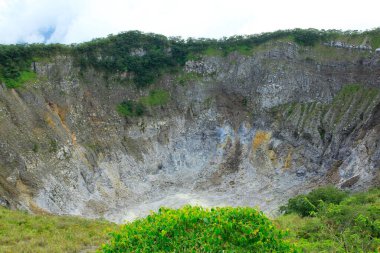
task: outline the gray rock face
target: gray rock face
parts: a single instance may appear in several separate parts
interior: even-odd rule
[[[344,42],[340,41],[330,41],[332,42],[324,43],[324,45],[333,47],[342,48],[350,49],[365,50],[372,50],[372,47],[369,45],[354,45],[348,44]]]
[[[187,61],[185,65],[185,71],[189,73],[193,72],[204,76],[213,74],[216,71],[215,68],[214,64],[208,64],[204,61],[197,61],[189,60],[191,61]]]
[[[163,205],[177,207],[187,203],[207,206],[240,205],[258,206],[267,213],[275,215],[279,206],[295,195],[325,184],[333,184],[349,190],[363,189],[379,184],[380,131],[380,61],[375,54],[367,58],[355,52],[346,52],[342,58],[320,58],[317,49],[303,48],[291,43],[273,43],[249,56],[233,53],[225,57],[207,57],[186,64],[184,74],[195,73],[195,77],[179,85],[179,76],[166,76],[151,87],[168,90],[172,99],[166,106],[150,108],[143,117],[126,119],[119,116],[114,108],[125,99],[137,99],[150,91],[122,85],[105,80],[100,73],[89,70],[81,76],[69,57],[57,57],[53,63],[35,63],[39,79],[18,90],[0,88],[0,204],[33,212],[45,211],[61,214],[75,214],[90,217],[102,217],[119,222],[145,215]]]

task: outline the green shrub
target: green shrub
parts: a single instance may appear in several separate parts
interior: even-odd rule
[[[307,196],[311,203],[315,204],[313,205],[318,205],[321,200],[325,203],[339,204],[342,201],[348,196],[347,192],[338,189],[333,186],[328,186],[326,187],[318,188],[311,191]]]
[[[139,102],[136,102],[131,100],[128,100],[124,101],[116,107],[118,113],[123,116],[128,117],[132,117],[141,116],[144,114],[145,108],[143,104]]]
[[[29,81],[36,79],[36,75],[34,72],[26,71],[22,71],[18,77],[13,79],[4,79],[5,83],[7,88],[16,88],[20,87],[25,83]]]
[[[49,152],[54,153],[58,151],[58,142],[54,139],[50,139],[49,144],[50,144],[49,147]]]
[[[201,77],[201,75],[197,73],[193,72],[189,72],[189,73],[184,72],[184,73],[179,74],[176,78],[175,82],[182,86],[184,86],[190,82],[196,80],[200,79]]]
[[[148,96],[146,97],[142,97],[140,100],[141,103],[148,106],[153,106],[164,105],[168,103],[170,96],[168,92],[162,89],[158,89],[154,90],[151,90]]]
[[[38,152],[40,148],[39,144],[35,142],[33,142],[33,146],[32,149],[34,153],[38,153]]]
[[[314,45],[322,40],[323,33],[315,29],[310,29],[304,30],[300,29],[296,29],[293,33],[294,39],[295,42],[301,45],[308,46],[314,46]]]
[[[110,253],[113,252],[221,252],[225,251],[232,252],[296,252],[295,246],[282,239],[285,234],[274,227],[271,221],[260,212],[252,208],[245,208],[241,207],[235,208],[230,207],[206,209],[199,207],[186,206],[178,210],[162,208],[157,213],[153,213],[147,217],[127,224],[119,231],[111,234],[112,238],[110,242],[102,246],[102,252]]]
[[[161,89],[154,89],[156,90],[151,90],[148,96],[141,97],[138,102],[131,100],[126,100],[124,101],[120,104],[116,108],[119,114],[126,117],[135,117],[142,116],[145,112],[147,108],[146,107],[162,106],[163,105],[167,104],[170,98],[170,94],[165,90]]]
[[[310,201],[305,195],[300,195],[295,197],[288,200],[288,202],[287,206],[279,208],[287,214],[292,213],[296,213],[302,216],[308,216],[313,213],[317,211],[317,207],[312,203]]]
[[[43,44],[18,44],[16,45],[0,45],[0,80],[6,83],[7,87],[12,88],[16,88],[22,85],[24,82],[34,78],[34,74],[31,70],[31,65],[34,59],[40,59],[52,57],[59,54],[67,54],[71,51],[69,46],[54,44],[45,45]]]
[[[380,28],[376,28],[376,29],[371,30],[363,33],[364,35],[369,37],[370,43],[373,49],[379,48],[380,46]]]
[[[292,213],[296,213],[302,216],[307,216],[311,215],[316,212],[320,209],[321,204],[327,204],[331,203],[334,204],[338,204],[344,199],[348,196],[347,193],[332,186],[328,186],[312,190],[311,192],[306,195],[299,195],[293,198],[289,199],[287,204],[279,209],[287,214]]]

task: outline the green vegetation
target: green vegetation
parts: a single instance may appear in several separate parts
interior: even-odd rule
[[[370,52],[366,50],[351,50],[348,54],[347,50],[340,50],[336,48],[322,45],[321,44],[317,44],[310,49],[312,50],[307,50],[301,49],[300,52],[305,58],[305,62],[318,62],[341,61],[348,61],[352,62],[355,61],[359,61],[362,59],[370,56]],[[359,44],[353,44],[356,45],[360,45],[361,41]]]
[[[206,50],[204,50],[203,54],[206,56],[223,56],[223,51],[220,49],[212,47],[207,48]]]
[[[49,152],[54,153],[58,151],[58,142],[54,139],[50,139],[49,144]]]
[[[209,210],[198,207],[186,206],[178,210],[161,208],[158,213],[153,213],[147,217],[128,224],[124,225],[119,232],[112,233],[112,238],[110,242],[102,246],[102,252],[110,253],[113,252],[220,252],[224,251],[233,252],[296,252],[295,248],[289,243],[283,239],[284,233],[274,227],[271,221],[261,213],[252,208],[245,208],[241,207],[235,208],[228,207],[222,208],[213,208]]]
[[[148,96],[144,97],[141,98],[140,101],[142,104],[149,106],[156,106],[163,105],[167,104],[170,98],[170,97],[169,93],[165,90],[159,89],[155,89],[157,90],[151,90]]]
[[[121,116],[130,117],[142,116],[145,110],[145,108],[143,104],[139,102],[136,102],[132,100],[126,100],[117,106],[117,111]]]
[[[11,79],[4,79],[7,88],[16,88],[20,87],[25,83],[29,81],[34,81],[32,80],[36,79],[36,75],[34,72],[26,71],[21,71],[19,76],[17,78]]]
[[[244,97],[241,102],[243,107],[247,107],[248,103],[248,99],[245,97]]]
[[[338,94],[334,97],[332,105],[332,109],[335,113],[334,118],[334,123],[336,124],[346,117],[350,122],[356,117],[360,117],[360,113],[364,108],[368,108],[375,99],[380,93],[380,89],[376,88],[368,88],[361,85],[353,84],[347,85],[342,87]],[[351,106],[351,110],[347,110],[350,108]]]
[[[344,192],[330,187],[315,190],[308,194],[298,196],[289,200],[287,205],[283,208],[288,214],[278,217],[276,223],[283,229],[289,229],[289,235],[288,239],[292,241],[305,252],[379,252],[380,238],[380,189],[373,189],[368,192],[360,193],[349,195]]]
[[[325,204],[339,204],[348,194],[331,186],[328,187],[316,189],[312,191],[306,195],[299,195],[295,197],[288,200],[288,204],[285,206],[283,206],[279,209],[287,214],[292,213],[296,213],[302,216],[309,216],[316,212]]]
[[[176,67],[179,63],[184,62],[185,55],[178,49],[178,43],[174,40],[171,41],[164,36],[155,34],[145,34],[138,31],[132,31],[121,33],[115,36],[111,35],[106,38],[93,40],[79,45],[74,49],[76,51],[78,64],[83,68],[92,67],[108,73],[129,72],[134,74],[133,80],[137,86],[142,87],[153,82],[166,70]]]
[[[190,38],[186,40],[176,37],[168,38],[162,35],[132,31],[121,33],[117,35],[110,35],[106,38],[96,39],[89,42],[68,46],[56,44],[45,45],[39,44],[0,45],[0,80],[4,82],[11,87],[15,85],[12,80],[17,82],[24,71],[30,71],[33,62],[42,60],[58,55],[72,55],[76,63],[82,70],[91,67],[103,72],[108,75],[128,73],[128,77],[139,87],[144,87],[156,81],[164,72],[175,72],[190,59],[199,59],[203,56],[224,56],[236,51],[242,54],[249,55],[262,45],[270,41],[280,40],[292,41],[304,46],[315,46],[324,41],[339,40],[349,43],[361,44],[366,40],[373,48],[380,47],[380,29],[362,32],[354,31],[323,30],[309,29],[292,29],[254,35],[225,37],[219,40],[213,39],[198,39]]]
[[[32,149],[34,153],[38,153],[38,152],[40,149],[40,147],[38,143],[34,142],[33,141],[33,145]]]
[[[380,48],[380,38],[379,33],[380,35],[380,29],[376,29],[377,33],[374,31],[375,32],[370,32],[369,35],[371,43],[371,45],[373,49]]]
[[[317,129],[319,134],[322,141],[325,139],[326,131],[323,127],[318,127],[318,129]]]
[[[202,76],[201,75],[193,72],[186,73],[185,71],[185,73],[181,73],[176,77],[176,81],[179,85],[184,86],[190,82],[198,79]]]
[[[170,94],[165,90],[161,89],[155,89],[150,91],[148,96],[141,97],[137,102],[132,100],[126,100],[117,106],[117,110],[120,115],[126,117],[137,117],[142,116],[146,111],[148,106],[149,107],[162,106],[168,103],[170,98]]]
[[[31,215],[21,211],[13,211],[0,207],[0,252],[22,252],[26,253],[31,252],[47,252],[51,253],[56,252],[79,252],[83,250],[95,251],[102,242],[106,241],[109,237],[108,232],[117,228],[117,225],[105,221],[95,220],[90,220],[74,217],[43,215]]]
[[[61,54],[68,54],[70,51],[70,47],[65,45],[53,44],[46,45],[42,44],[19,44],[15,45],[0,45],[0,82],[4,82],[8,88],[16,88],[21,86],[25,82],[35,78],[35,74],[31,72],[32,68],[32,64],[35,59],[43,59],[52,57]]]
[[[303,30],[299,29],[294,32],[294,41],[299,44],[301,45],[308,46],[314,46],[316,43],[327,39],[327,37],[332,36],[328,33],[318,32],[320,31],[312,29],[304,30]]]
[[[380,88],[368,87],[357,84],[349,84],[342,87],[330,103],[308,102],[295,103],[295,102],[279,105],[271,109],[272,116],[280,120],[284,120],[297,127],[297,131],[301,133],[313,129],[317,130],[322,141],[327,141],[325,137],[337,130],[342,129],[345,125],[361,121],[371,107],[373,109],[380,97]],[[321,123],[317,126],[314,125],[317,120]],[[325,118],[327,114],[329,118]]]
[[[356,84],[352,84],[344,86],[343,87],[339,92],[335,98],[335,100],[344,100],[356,93],[360,91],[360,90],[364,88],[364,87],[361,86]]]

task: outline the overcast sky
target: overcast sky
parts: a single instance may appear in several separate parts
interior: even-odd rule
[[[26,42],[47,42],[74,43],[91,40],[91,39],[130,30],[137,30],[162,34],[170,36],[220,38],[224,36],[251,34],[293,28],[343,29],[344,30],[365,30],[380,27],[380,0],[363,0],[359,1],[343,0],[263,0],[259,1],[253,0],[143,0],[0,0],[0,43],[4,44]]]

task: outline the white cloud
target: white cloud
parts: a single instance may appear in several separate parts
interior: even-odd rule
[[[138,30],[163,34],[167,36],[198,37],[212,37],[217,38],[239,34],[249,34],[300,27],[305,28],[312,27],[322,29],[355,29],[364,30],[380,26],[377,13],[380,8],[380,1],[375,0],[357,1],[330,0],[308,1],[290,0],[286,1],[280,0],[253,1],[245,0],[195,0],[189,1],[169,0],[29,0],[0,0],[0,43],[33,42],[51,42],[74,43],[84,41],[114,33],[130,30]]]

